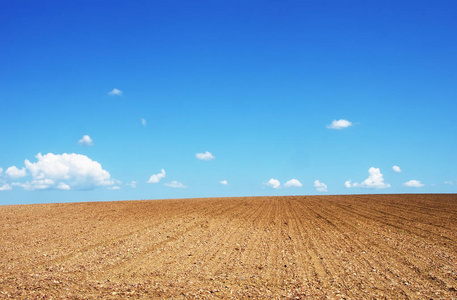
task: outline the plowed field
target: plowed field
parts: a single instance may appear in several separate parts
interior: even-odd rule
[[[457,299],[457,194],[442,195],[377,195],[309,196],[225,198],[82,203],[0,206],[0,298],[31,299],[68,298],[72,299],[183,298],[224,299],[234,298],[351,299]]]

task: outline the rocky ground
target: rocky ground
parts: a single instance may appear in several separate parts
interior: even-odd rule
[[[188,298],[209,299],[251,298],[270,299],[457,299],[457,194],[442,195],[367,195],[222,198],[82,203],[0,206],[0,298],[27,299],[117,299],[133,298],[182,299]]]

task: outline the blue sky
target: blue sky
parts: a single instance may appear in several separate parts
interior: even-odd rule
[[[0,204],[227,196],[383,193],[457,193],[457,71],[457,3],[453,1],[70,1],[8,1],[3,1],[0,13],[0,129]]]

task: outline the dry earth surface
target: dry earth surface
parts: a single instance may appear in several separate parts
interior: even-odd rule
[[[457,195],[417,195],[370,195],[259,197],[81,203],[0,206],[0,298],[29,299],[111,299],[139,298],[176,299],[192,298],[207,299],[254,298],[258,299],[279,298],[306,299],[457,299]]]

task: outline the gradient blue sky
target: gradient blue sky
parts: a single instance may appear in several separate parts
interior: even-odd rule
[[[15,1],[6,0],[0,11],[0,135],[0,204],[255,195],[389,193],[457,193],[457,2],[453,1]],[[348,120],[352,126],[339,129],[328,128],[334,120]],[[195,155],[208,151],[216,158],[201,161]],[[87,134],[93,142],[90,146],[77,142]],[[161,173],[164,168],[165,177],[158,176],[155,183],[147,183],[152,175]],[[297,179],[303,186],[287,187],[286,181]],[[117,95],[108,94],[114,89],[123,92]],[[327,186],[314,186],[316,179]],[[173,182],[187,187],[174,188]],[[391,169],[399,165],[401,173]]]

